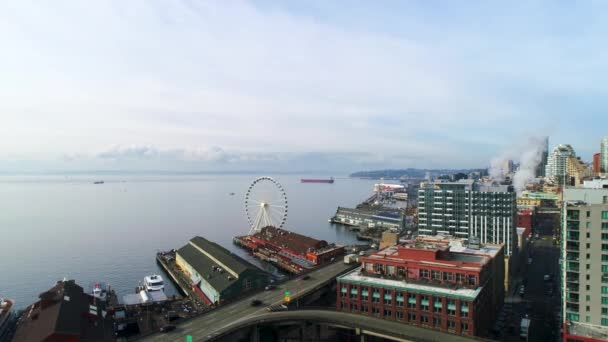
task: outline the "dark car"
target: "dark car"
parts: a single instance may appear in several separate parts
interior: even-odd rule
[[[178,314],[174,311],[168,311],[164,316],[166,320],[171,322],[172,321],[176,320],[180,318]]]
[[[176,326],[172,325],[167,325],[160,328],[159,331],[165,333],[172,331],[176,329]]]
[[[311,277],[309,275],[305,275],[300,278],[302,280],[309,280]]]
[[[262,301],[258,299],[255,299],[251,301],[250,305],[253,306],[258,306],[262,304]]]
[[[271,284],[269,286],[268,284],[265,288],[266,291],[272,290],[276,288],[276,286]]]

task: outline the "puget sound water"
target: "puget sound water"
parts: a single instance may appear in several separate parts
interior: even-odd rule
[[[16,308],[24,308],[37,300],[37,296],[63,278],[74,279],[88,291],[95,282],[106,283],[115,288],[119,296],[132,292],[146,274],[161,273],[155,261],[156,251],[182,247],[192,236],[199,235],[217,243],[260,265],[232,243],[232,236],[246,234],[249,229],[244,208],[244,195],[250,184],[257,176],[251,175],[143,176],[126,175],[98,176],[0,176],[0,296],[16,299]],[[334,184],[300,183],[300,175],[270,175],[283,185],[288,197],[289,207],[286,229],[338,244],[356,243],[355,234],[340,226],[328,224],[328,219],[335,213],[337,206],[354,206],[371,195],[375,181],[343,178],[337,178]],[[177,293],[167,278],[167,295]],[[102,179],[105,184],[93,184]]]

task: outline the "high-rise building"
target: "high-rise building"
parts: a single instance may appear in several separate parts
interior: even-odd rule
[[[510,187],[502,185],[481,185],[471,180],[465,180],[457,182],[446,182],[422,183],[418,193],[418,234],[429,236],[444,234],[466,239],[472,236],[479,237],[481,243],[505,243],[505,255],[509,256],[513,254],[517,237],[516,232],[517,212],[516,195]]]
[[[564,341],[604,341],[608,339],[608,188],[598,186],[597,182],[585,182],[584,188],[565,188],[564,193],[562,230],[564,234],[562,245],[562,316],[564,320]]]
[[[578,186],[582,185],[585,178],[589,178],[593,176],[592,169],[578,157],[572,156],[567,158],[567,163],[566,174],[569,176],[566,180],[567,185],[572,186]]]
[[[549,141],[549,137],[544,137],[542,140],[543,143],[542,147],[543,145],[541,156],[541,160],[537,166],[535,174],[536,177],[545,177],[545,173],[547,164],[548,156]]]
[[[595,153],[593,157],[593,172],[595,176],[599,175],[602,171],[601,164],[601,153]]]
[[[384,249],[368,257],[363,257],[361,267],[337,278],[337,309],[343,311],[391,320],[454,334],[475,336],[487,334],[496,319],[504,298],[504,249],[502,245],[466,245],[459,239],[449,239],[442,237],[420,238]]]
[[[604,173],[608,173],[608,137],[604,137],[601,142],[601,151],[600,149],[601,157],[601,168],[600,172]]]
[[[548,178],[560,184],[564,181],[564,176],[567,176],[567,163],[568,157],[576,155],[572,147],[568,144],[558,144],[554,149],[548,157],[545,175]]]

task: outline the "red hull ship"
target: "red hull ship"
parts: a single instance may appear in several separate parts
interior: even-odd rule
[[[327,183],[332,184],[334,183],[334,179],[332,178],[328,179],[301,179],[301,183]]]

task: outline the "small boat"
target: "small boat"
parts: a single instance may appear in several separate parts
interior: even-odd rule
[[[236,194],[234,192],[230,192],[229,194],[230,196],[234,196]]]
[[[104,184],[104,181],[96,181],[92,184]]]
[[[103,289],[101,284],[100,283],[96,283],[93,288],[92,293],[93,297],[94,297],[97,299],[105,301],[107,298],[107,291],[104,289]]]
[[[164,290],[164,285],[163,278],[159,275],[153,274],[155,275],[146,276],[144,279],[144,289],[147,291],[160,291]]]

